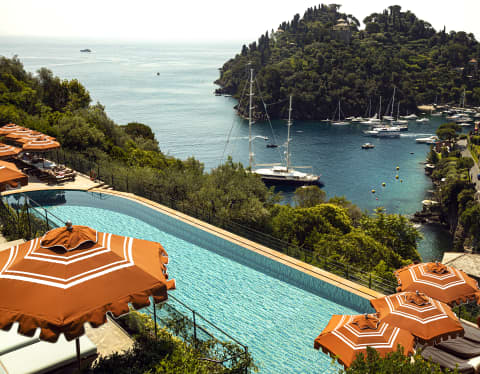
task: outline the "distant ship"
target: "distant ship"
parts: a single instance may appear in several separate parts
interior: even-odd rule
[[[80,52],[87,52],[87,53],[91,52],[91,50],[87,48],[88,49],[81,49]]]

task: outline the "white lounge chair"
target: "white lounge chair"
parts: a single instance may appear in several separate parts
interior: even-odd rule
[[[75,366],[77,362],[76,347],[75,341],[68,342],[63,335],[61,335],[56,343],[50,343],[42,341],[33,342],[18,349],[12,350],[7,353],[0,355],[0,374],[37,374],[48,373],[54,370],[68,366]],[[87,359],[93,360],[97,354],[97,349],[94,343],[85,335],[80,337],[80,349],[82,360]]]

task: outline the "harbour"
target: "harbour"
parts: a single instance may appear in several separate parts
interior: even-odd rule
[[[248,165],[248,122],[238,117],[233,107],[237,103],[234,98],[214,95],[215,86],[213,82],[218,76],[218,69],[226,59],[238,51],[239,45],[232,43],[213,45],[126,43],[120,45],[110,42],[90,42],[92,53],[85,54],[78,51],[86,44],[44,39],[40,42],[26,39],[2,38],[2,54],[9,56],[18,54],[26,69],[33,73],[41,67],[49,68],[62,79],[78,79],[86,86],[94,100],[104,105],[110,117],[118,123],[139,122],[149,125],[154,131],[163,152],[183,159],[192,156],[204,163],[206,169],[214,168],[231,155],[233,160]],[[366,127],[359,124],[335,126],[323,122],[295,120],[295,111],[293,111],[292,141],[290,145],[294,165],[312,165],[312,172],[321,176],[327,196],[343,196],[371,214],[376,207],[384,207],[388,213],[411,215],[422,207],[420,202],[429,197],[427,190],[431,189],[431,182],[424,172],[424,162],[430,146],[416,143],[415,139],[434,135],[436,128],[445,121],[443,117],[430,117],[430,122],[420,123],[410,119],[408,132],[404,132],[397,138],[366,138],[363,133]],[[256,163],[277,163],[285,150],[284,145],[287,135],[286,121],[272,121],[277,147],[267,147],[268,141],[258,138],[253,142]],[[418,247],[424,260],[441,259],[439,243],[445,239],[438,240],[438,230],[426,226],[421,229],[425,237]],[[272,141],[272,132],[268,123],[258,122],[251,127],[253,136],[267,137]],[[293,188],[281,188],[284,202],[292,202]],[[360,148],[367,140],[376,147],[366,152]],[[231,142],[226,144],[227,134],[232,130]],[[395,179],[398,165],[399,180]]]

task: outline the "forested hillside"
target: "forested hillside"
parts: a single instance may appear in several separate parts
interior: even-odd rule
[[[290,93],[294,96],[295,116],[300,119],[323,119],[331,117],[339,101],[346,115],[364,116],[368,106],[372,101],[372,114],[379,110],[380,95],[383,99],[383,113],[396,86],[396,102],[400,102],[400,110],[402,114],[414,112],[419,104],[434,103],[460,103],[465,88],[467,105],[480,105],[480,84],[477,59],[480,59],[480,46],[472,33],[437,31],[427,22],[419,19],[409,11],[402,11],[400,6],[392,6],[380,13],[374,13],[364,19],[365,29],[359,29],[359,21],[353,16],[339,12],[340,5],[330,4],[307,9],[302,19],[298,13],[290,22],[283,22],[277,29],[261,35],[258,41],[243,47],[240,53],[225,63],[220,70],[220,77],[216,82],[220,87],[216,93],[232,94],[240,100],[247,80],[250,67],[254,69],[258,86],[266,103],[274,103],[284,100]],[[271,105],[268,112],[272,118],[285,118],[287,109],[285,105]]]

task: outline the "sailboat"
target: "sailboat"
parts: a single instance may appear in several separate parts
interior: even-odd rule
[[[334,120],[332,123],[332,125],[349,125],[350,123],[346,121],[342,120],[341,119],[342,112],[341,111],[340,101],[339,99],[338,104],[338,120],[335,121],[335,113],[336,115],[337,109],[332,117]]]
[[[253,68],[250,71],[250,75],[249,128],[249,165],[252,172],[260,176],[264,182],[272,184],[285,185],[295,185],[299,186],[306,185],[323,185],[318,175],[302,172],[294,169],[291,165],[291,158],[289,146],[291,141],[290,134],[290,129],[292,125],[291,115],[292,109],[292,96],[290,96],[289,107],[288,128],[286,146],[286,166],[280,163],[276,164],[257,164],[254,166],[261,166],[266,168],[253,169],[254,159],[254,155],[252,149],[252,145],[253,139],[251,133],[251,127],[253,123],[252,114],[253,82]],[[301,167],[296,166],[297,169],[305,169],[312,168],[311,166]]]

